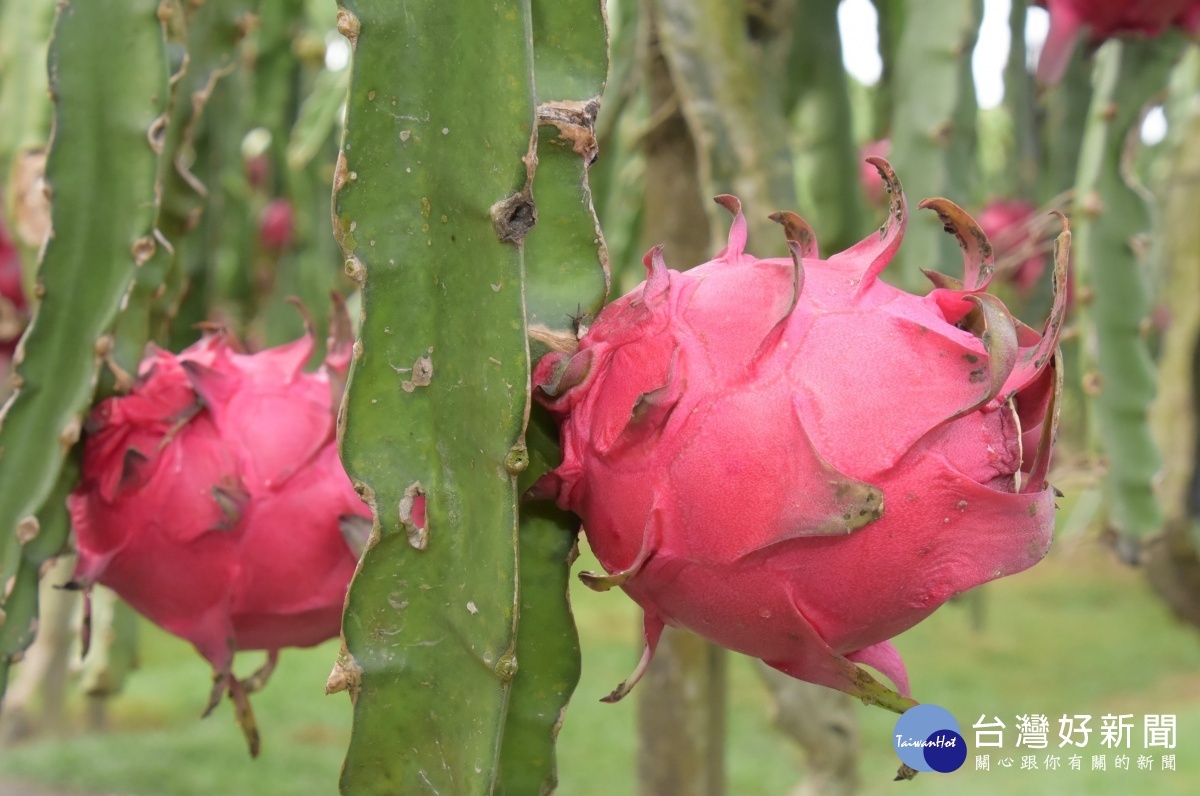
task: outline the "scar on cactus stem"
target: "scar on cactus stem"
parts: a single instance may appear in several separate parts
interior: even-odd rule
[[[899,713],[913,705],[904,664],[889,640],[922,620],[949,598],[982,583],[1024,570],[1043,557],[1052,539],[1055,490],[1045,482],[1058,420],[1062,368],[1057,344],[1064,314],[1070,235],[1065,218],[1056,244],[1053,311],[1040,332],[1014,319],[999,299],[985,292],[994,274],[993,248],[977,222],[949,199],[925,200],[963,250],[962,278],[927,271],[935,289],[919,298],[878,279],[902,242],[908,210],[899,180],[885,159],[871,157],[889,192],[889,214],[881,230],[842,252],[822,261],[813,230],[793,212],[774,213],[789,242],[790,258],[758,259],[744,252],[748,228],[737,199],[725,195],[715,199],[734,216],[727,245],[713,260],[684,273],[668,270],[661,246],[646,253],[647,281],[605,308],[574,351],[551,351],[535,368],[536,396],[560,422],[563,462],[533,485],[527,497],[551,499],[579,516],[604,573],[580,573],[587,586],[604,591],[618,585],[644,609],[645,650],[633,674],[603,700],[614,702],[628,694],[648,667],[665,624],[683,627],[801,679],[840,690]],[[859,663],[883,673],[896,690],[873,678]]]
[[[315,373],[303,372],[315,346],[313,324],[300,305],[306,332],[295,342],[249,355],[220,327],[205,326],[203,339],[177,355],[153,347],[140,366],[130,394],[101,402],[88,418],[81,482],[67,500],[80,554],[70,587],[88,589],[97,581],[113,589],[136,610],[165,629],[191,642],[213,667],[214,678],[204,715],[210,714],[228,692],[252,755],[257,755],[261,741],[248,697],[267,682],[283,646],[311,646],[337,635],[347,587],[363,544],[369,540],[371,512],[359,499],[341,465],[334,440],[334,410],[350,357],[350,327],[343,303],[336,297],[327,360]],[[235,677],[231,666],[238,650],[265,650],[267,663],[245,681]],[[411,511],[424,515],[423,499]]]

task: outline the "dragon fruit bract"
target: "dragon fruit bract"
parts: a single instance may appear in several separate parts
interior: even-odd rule
[[[907,674],[889,639],[922,620],[950,597],[987,581],[1023,570],[1043,558],[1053,535],[1054,493],[1045,481],[1061,387],[1057,351],[1069,234],[1064,228],[1056,261],[1056,303],[1043,335],[1013,320],[999,300],[984,292],[992,273],[991,247],[973,220],[949,200],[927,200],[962,245],[967,269],[963,280],[929,272],[937,288],[923,299],[892,287],[877,278],[900,245],[908,212],[898,182],[886,160],[873,158],[891,193],[889,220],[878,233],[824,262],[809,227],[793,213],[775,214],[788,235],[792,258],[760,260],[744,253],[747,226],[735,198],[717,197],[735,216],[727,246],[715,259],[683,274],[666,269],[660,247],[647,254],[648,281],[606,308],[572,354],[551,352],[535,368],[539,394],[562,423],[563,463],[533,488],[581,516],[591,545],[609,575],[582,574],[594,589],[619,585],[644,608],[647,649],[636,672],[607,699],[623,697],[647,666],[664,624],[682,626],[798,678],[842,690],[898,711],[909,705],[853,663],[866,663],[885,673],[907,697]]]
[[[216,676],[209,711],[228,689],[254,754],[258,742],[246,694],[264,682],[282,646],[312,646],[338,634],[345,595],[357,558],[344,534],[354,534],[371,514],[355,492],[339,461],[334,436],[334,381],[348,361],[348,343],[332,343],[327,366],[312,374],[301,371],[315,350],[311,330],[297,341],[252,355],[237,353],[222,334],[210,334],[178,355],[155,349],[142,363],[131,394],[102,401],[89,418],[81,484],[68,499],[79,555],[74,581],[82,587],[101,582],[158,625],[191,642],[212,665]],[[268,650],[268,666],[248,681],[238,681],[230,671],[236,650]]]

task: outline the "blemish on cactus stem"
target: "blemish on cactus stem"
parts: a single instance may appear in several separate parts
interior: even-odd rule
[[[493,205],[490,211],[497,237],[502,241],[520,245],[528,232],[537,224],[537,210],[527,185],[519,191]]]
[[[359,34],[361,30],[361,22],[353,13],[344,8],[339,8],[337,15],[337,29],[349,42],[352,48],[356,47]]]
[[[357,283],[360,288],[365,287],[366,275],[366,271],[365,267],[359,259],[353,255],[348,257],[345,263],[345,271],[347,275]]]
[[[516,476],[523,472],[529,466],[529,456],[527,447],[523,441],[513,446],[508,453],[505,460],[505,468],[509,475]]]
[[[335,170],[333,178],[333,192],[336,194],[345,184],[348,177],[349,171],[344,151],[339,151],[335,166]]]
[[[415,361],[412,367],[412,376],[411,380],[405,380],[401,386],[404,391],[410,393],[414,392],[415,388],[427,386],[431,383],[433,372],[433,366],[430,358],[426,356],[422,356]]]
[[[577,353],[579,346],[579,341],[575,334],[568,332],[559,332],[540,324],[530,325],[527,331],[530,339],[545,345],[552,351],[557,351],[572,354]]]
[[[595,135],[594,128],[600,105],[599,97],[595,97],[585,101],[553,101],[540,104],[537,109],[538,124],[557,127],[560,139],[570,143],[574,152],[584,158],[586,164],[590,166],[598,156],[598,145]]]
[[[363,669],[346,649],[343,641],[343,647],[332,671],[327,680],[325,692],[328,695],[344,691],[348,692],[352,703],[356,702],[361,688]]]
[[[133,255],[136,265],[140,267],[154,255],[157,247],[156,243],[152,235],[147,235],[137,240],[131,248],[131,254]]]
[[[18,521],[15,531],[16,538],[21,545],[27,544],[36,538],[40,530],[40,524],[36,516],[30,515]]]
[[[425,493],[419,481],[411,484],[405,488],[403,496],[399,502],[398,507],[400,521],[406,532],[410,546],[418,550],[425,550],[428,544],[427,516],[414,517],[414,510],[418,497],[424,498]]]
[[[156,118],[151,124],[147,132],[147,138],[152,150],[157,154],[161,154],[163,150],[165,141],[168,124],[168,116],[164,114]]]
[[[65,450],[70,448],[79,440],[82,428],[82,420],[78,417],[72,417],[63,428],[60,434],[60,443]]]
[[[511,649],[499,657],[494,668],[495,673],[505,682],[510,682],[515,676],[518,670],[518,662],[514,651]]]

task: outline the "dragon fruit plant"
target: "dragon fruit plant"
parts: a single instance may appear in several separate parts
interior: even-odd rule
[[[178,355],[154,347],[141,364],[131,393],[100,402],[88,419],[81,482],[67,500],[79,551],[73,583],[82,588],[104,583],[155,624],[192,643],[216,673],[206,716],[228,691],[253,754],[257,754],[259,741],[247,695],[264,684],[283,646],[311,646],[337,635],[346,591],[371,517],[343,470],[336,448],[334,408],[349,359],[348,342],[332,340],[325,365],[311,374],[302,370],[314,352],[312,328],[300,339],[256,354],[244,354],[222,333],[210,333]],[[230,669],[237,650],[267,650],[267,665],[246,681],[237,680]]]
[[[794,213],[774,214],[788,236],[791,259],[758,259],[744,252],[747,224],[736,198],[716,197],[735,216],[726,246],[714,259],[685,273],[667,270],[661,246],[647,253],[648,280],[606,308],[572,351],[551,352],[539,362],[533,380],[542,401],[560,421],[564,461],[532,490],[581,516],[591,547],[608,574],[580,574],[593,589],[621,586],[644,609],[645,651],[636,671],[605,700],[624,697],[646,669],[665,624],[684,627],[800,679],[834,688],[900,712],[912,705],[904,666],[889,639],[921,621],[949,598],[988,581],[1024,570],[1043,558],[1052,539],[1055,493],[1046,480],[1061,393],[1059,338],[1070,235],[1065,227],[1056,247],[1054,310],[1041,333],[1013,319],[1001,301],[985,292],[993,272],[992,249],[981,229],[963,210],[945,199],[925,200],[964,249],[964,279],[927,271],[935,289],[924,298],[905,293],[878,278],[903,238],[908,212],[899,181],[887,161],[872,157],[890,192],[889,217],[881,231],[827,260],[820,260],[812,230]],[[892,679],[902,699],[854,664],[868,664]]]
[[[1038,64],[1037,77],[1043,85],[1053,85],[1058,83],[1066,69],[1078,40],[1085,36],[1088,46],[1095,47],[1110,38],[1121,36],[1159,36],[1169,27],[1177,26],[1192,34],[1200,33],[1200,0],[1038,0],[1037,4],[1046,8],[1050,17],[1050,26]]]

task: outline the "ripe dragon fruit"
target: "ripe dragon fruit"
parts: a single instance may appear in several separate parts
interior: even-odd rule
[[[338,634],[344,598],[358,558],[354,546],[371,517],[340,465],[334,435],[338,372],[348,365],[348,338],[332,340],[326,365],[313,374],[302,371],[315,349],[311,326],[300,340],[251,355],[240,353],[223,334],[210,333],[178,355],[154,348],[140,365],[136,384],[128,395],[107,399],[97,406],[88,420],[81,483],[67,500],[79,550],[73,584],[84,589],[96,582],[112,588],[137,611],[170,632],[191,642],[214,668],[215,680],[206,716],[228,690],[254,755],[259,741],[246,695],[264,684],[283,646],[312,646]],[[234,677],[230,669],[236,650],[267,650],[268,664],[245,682]]]
[[[27,301],[24,290],[21,262],[18,252],[4,224],[0,221],[0,369],[6,368],[15,349],[17,339],[23,331],[27,309]],[[0,386],[0,393],[6,388]]]
[[[268,203],[262,212],[259,223],[259,237],[260,245],[267,251],[278,254],[291,247],[294,239],[295,225],[295,213],[291,202],[287,199],[277,198]]]
[[[1081,33],[1086,31],[1088,46],[1097,46],[1107,39],[1124,35],[1159,36],[1170,26],[1178,26],[1193,34],[1200,32],[1200,0],[1037,0],[1037,4],[1046,8],[1050,17],[1050,27],[1038,62],[1037,79],[1044,85],[1056,85],[1065,71]]]
[[[828,260],[820,260],[814,235],[795,213],[776,213],[789,239],[791,258],[759,260],[743,252],[748,228],[736,198],[716,197],[735,216],[726,247],[711,261],[684,273],[667,270],[660,246],[647,253],[648,280],[604,309],[573,352],[551,352],[534,369],[540,399],[561,423],[563,462],[530,491],[578,514],[597,558],[609,574],[581,573],[586,583],[602,591],[618,584],[643,608],[646,649],[635,673],[605,700],[622,698],[646,669],[665,624],[683,627],[798,678],[844,691],[900,712],[911,704],[905,668],[889,639],[924,619],[948,598],[987,581],[1024,570],[1044,557],[1052,538],[1055,491],[1045,483],[1061,392],[1059,337],[1069,233],[1064,220],[1056,256],[1054,309],[1042,334],[1016,321],[986,289],[993,271],[991,248],[975,221],[947,199],[925,200],[964,248],[965,279],[927,272],[936,287],[927,297],[912,296],[878,279],[901,242],[908,213],[899,182],[886,160],[872,158],[891,194],[889,219],[880,231]],[[889,677],[904,697],[899,697],[854,663],[870,665]]]

